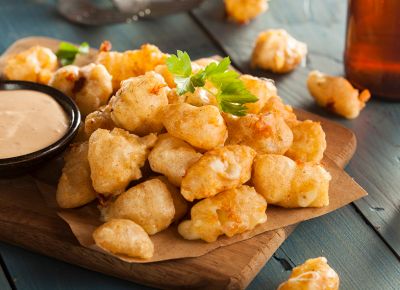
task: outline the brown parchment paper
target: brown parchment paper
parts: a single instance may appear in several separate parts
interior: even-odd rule
[[[203,255],[219,247],[248,239],[264,232],[274,230],[320,216],[330,212],[364,196],[367,194],[356,182],[332,161],[325,157],[322,163],[332,176],[329,189],[330,203],[328,207],[320,208],[288,209],[272,206],[268,206],[267,211],[268,220],[264,224],[257,226],[254,230],[243,233],[230,238],[222,236],[215,242],[211,243],[207,243],[202,241],[191,241],[185,240],[178,234],[176,225],[172,225],[167,229],[155,235],[151,236],[155,250],[154,255],[150,260],[145,260],[115,256],[120,259],[129,262],[144,263],[191,257],[195,257]],[[58,214],[69,226],[81,245],[93,249],[97,251],[104,252],[93,243],[92,232],[101,224],[100,215],[95,203],[93,203],[78,209],[64,210],[58,210]],[[43,168],[40,173],[35,175],[35,181],[37,186],[48,206],[56,208],[55,195],[57,180],[61,170],[60,162],[56,161],[48,165],[48,168]]]

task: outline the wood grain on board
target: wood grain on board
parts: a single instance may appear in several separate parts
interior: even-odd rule
[[[107,255],[80,246],[66,224],[57,216],[55,210],[48,208],[38,191],[33,181],[25,177],[0,181],[0,239],[58,259],[100,272],[144,284],[161,288],[175,288],[198,289],[206,287],[213,289],[244,289],[257,274],[266,262],[294,228],[293,226],[261,234],[253,238],[224,247],[219,248],[201,257],[167,261],[148,264],[129,264]],[[321,121],[327,136],[328,144],[326,155],[336,162],[340,167],[344,167],[354,153],[356,145],[354,135],[348,130],[337,124],[304,111],[297,111],[299,118],[304,119],[308,118]],[[11,54],[33,45],[43,45],[54,49],[59,45],[57,40],[39,37],[31,37],[17,41],[5,54]],[[27,194],[38,194],[34,204],[24,202],[23,196]],[[6,193],[9,188],[18,189],[18,198],[12,198]],[[0,70],[2,61],[0,59]]]
[[[400,197],[399,193],[400,183],[400,103],[386,102],[373,97],[359,117],[353,120],[344,120],[316,106],[306,87],[306,80],[309,72],[316,69],[334,75],[344,75],[342,58],[345,42],[346,17],[348,1],[326,0],[281,0],[269,2],[269,10],[245,26],[226,22],[222,1],[207,1],[201,7],[193,12],[195,18],[221,48],[224,52],[230,56],[234,64],[243,72],[274,79],[277,85],[279,94],[290,104],[296,107],[305,109],[341,123],[355,132],[358,142],[358,150],[346,170],[369,193],[368,197],[362,199],[355,202],[357,208],[373,227],[383,238],[400,259]],[[309,52],[305,64],[289,74],[279,75],[264,71],[251,69],[249,64],[255,39],[260,32],[271,28],[282,28],[286,30],[297,39],[307,43]]]

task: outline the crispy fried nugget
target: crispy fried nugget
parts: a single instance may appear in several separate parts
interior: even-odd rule
[[[4,70],[4,74],[7,80],[18,80],[35,82],[44,84],[48,84],[49,80],[50,80],[53,73],[57,68],[58,64],[56,55],[48,48],[40,46],[34,46],[8,58]]]
[[[268,99],[264,106],[260,111],[260,113],[273,113],[280,116],[285,120],[286,124],[290,127],[292,127],[292,124],[296,124],[297,122],[297,117],[293,111],[293,108],[289,105],[285,104],[279,96],[272,96],[272,97]]]
[[[247,109],[247,113],[258,114],[261,110],[266,104],[268,100],[272,97],[277,97],[277,90],[272,80],[264,78],[260,78],[245,74],[240,76],[240,80],[242,80],[246,88],[254,95],[258,97],[258,101],[254,103],[250,103],[246,104]]]
[[[309,259],[303,264],[294,268],[289,278],[289,280],[281,284],[278,288],[278,290],[339,290],[339,277],[337,273],[327,264],[327,259],[324,257],[317,257],[319,258]]]
[[[158,74],[154,72],[148,72],[144,75],[130,78],[122,82],[121,87],[116,94],[111,103],[112,108],[111,117],[114,122],[117,126],[130,131],[141,136],[151,133],[156,133],[161,131],[163,127],[161,109],[169,104],[167,94],[170,90],[162,77]]]
[[[268,10],[268,0],[224,0],[225,5],[225,9],[228,17],[232,20],[239,23],[244,24],[248,23],[248,22],[264,12]]]
[[[216,147],[223,145],[227,137],[227,129],[224,121],[217,107],[211,105],[207,105],[199,107],[184,103],[168,105],[164,110],[163,123],[169,134],[178,138],[182,139],[195,147],[206,150],[210,150]]]
[[[102,107],[86,116],[84,126],[84,130],[87,136],[89,136],[95,131],[98,129],[104,129],[111,130],[115,128],[115,124],[111,118],[111,109],[112,109],[110,104],[105,105],[107,106],[102,106]]]
[[[75,100],[83,116],[85,116],[107,103],[112,93],[112,78],[104,66],[100,64],[92,64],[94,63],[82,67],[78,67],[73,65],[65,66],[57,70],[50,81],[49,85],[63,92],[70,97]]]
[[[236,188],[227,190],[220,193],[215,196],[207,198],[202,200],[192,207],[191,212],[191,220],[183,221],[178,228],[179,233],[186,239],[190,240],[201,239],[207,242],[212,242],[216,240],[218,236],[224,234],[229,237],[231,237],[242,232],[253,229],[257,225],[266,222],[267,218],[266,211],[267,204],[264,198],[255,191],[253,187],[243,185]]]
[[[191,201],[208,197],[213,196],[222,191],[233,188],[245,183],[250,179],[253,160],[256,154],[254,150],[247,146],[237,145],[231,145],[223,147],[217,148],[206,153],[195,163],[188,169],[187,174],[183,177],[181,185],[181,193],[187,201]]]
[[[56,198],[58,205],[62,208],[73,208],[82,206],[90,202],[95,199],[97,194],[93,188],[90,176],[90,169],[88,159],[88,142],[72,145],[70,149],[64,157],[65,162],[60,179],[59,180],[56,193]]]
[[[142,176],[140,168],[144,165],[151,147],[155,144],[157,137],[153,134],[141,138],[122,129],[116,128],[110,131],[103,129],[98,129],[90,136],[89,143],[88,157],[91,171],[91,177],[93,186],[97,192],[107,195],[120,194],[126,187],[130,181],[138,179]]]
[[[330,110],[348,119],[353,119],[357,117],[365,106],[366,102],[370,99],[370,92],[364,89],[361,93],[351,85],[349,81],[342,77],[329,76],[318,71],[311,71],[308,76],[307,85],[310,92],[319,106],[328,108]]]
[[[320,123],[309,120],[304,121],[298,121],[297,124],[292,126],[291,128],[294,136],[292,145],[289,149],[285,154],[287,156],[296,161],[318,163],[322,160],[324,152],[327,146],[325,137],[325,133]]]
[[[107,221],[117,218],[129,219],[140,225],[148,234],[152,235],[167,228],[172,222],[175,215],[175,211],[173,199],[171,193],[166,185],[159,179],[155,178],[141,183],[131,188],[120,195],[116,199],[110,206],[103,211],[103,218]]]
[[[180,186],[184,175],[185,175],[189,167],[199,160],[202,154],[197,152],[192,146],[182,140],[172,136],[169,134],[163,134],[158,137],[157,142],[149,155],[148,159],[152,170],[166,176],[170,182],[176,186]]]
[[[141,227],[131,220],[123,219],[114,219],[107,222],[96,229],[93,233],[93,238],[95,241],[96,245],[106,251],[113,253],[113,254],[136,258],[148,259],[152,257],[154,252],[154,246],[147,233]]]
[[[322,207],[329,205],[329,197],[328,193],[329,183],[331,176],[321,165],[305,163],[297,163],[287,157],[280,155],[266,154],[264,155],[259,155],[255,158],[253,170],[252,181],[258,193],[264,196],[268,203],[288,208],[307,207]]]
[[[227,144],[238,144],[250,146],[260,154],[268,153],[279,154],[284,154],[289,149],[292,144],[293,138],[293,134],[283,118],[279,114],[271,113],[264,114],[249,114],[242,117],[238,117],[230,115],[224,115],[228,128],[228,135]]]
[[[156,179],[158,179],[164,183],[167,187],[172,197],[175,210],[175,214],[173,219],[174,223],[179,221],[185,216],[188,211],[189,207],[189,203],[185,200],[181,194],[179,189],[169,182],[168,179],[164,176],[157,176]]]
[[[156,46],[149,44],[143,44],[139,50],[130,50],[122,52],[110,51],[101,51],[97,57],[96,62],[104,65],[113,78],[113,87],[114,91],[119,89],[121,82],[131,77],[134,77],[142,75],[149,71],[152,71],[158,65],[165,63],[167,55],[161,52]]]
[[[266,70],[270,70],[276,73],[286,73],[296,68],[307,54],[307,45],[295,39],[282,29],[272,29],[259,33],[252,55],[252,66],[261,68]]]

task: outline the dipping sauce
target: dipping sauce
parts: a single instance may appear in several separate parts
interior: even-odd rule
[[[0,159],[19,156],[34,152],[44,148],[54,143],[63,137],[67,131],[70,121],[62,107],[50,96],[44,93],[32,90],[0,90]]]

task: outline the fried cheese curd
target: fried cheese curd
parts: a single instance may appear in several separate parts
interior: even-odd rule
[[[228,129],[228,135],[227,144],[237,144],[250,146],[252,148],[259,154],[269,153],[276,154],[283,154],[291,147],[293,140],[293,134],[286,122],[279,114],[269,113],[262,114],[247,114],[246,116],[238,117],[226,114],[225,117]]]
[[[159,64],[161,65],[157,65],[154,69],[155,72],[159,74],[163,77],[165,81],[171,89],[174,88],[176,88],[176,84],[174,79],[174,75],[170,72],[166,64]],[[193,73],[199,71],[202,67],[194,61],[194,62],[191,63]]]
[[[54,71],[58,68],[57,56],[48,48],[40,46],[34,46],[17,54],[11,56],[7,59],[4,71],[5,78],[9,80],[15,80],[28,81],[35,82],[43,84],[48,84]]]
[[[331,177],[329,173],[319,164],[301,163],[297,163],[289,158],[281,155],[267,154],[262,155],[258,155],[255,159],[253,168],[252,181],[257,192],[263,196],[267,200],[268,204],[272,204],[288,208],[315,207],[321,207],[329,205],[329,199],[328,190]]]
[[[90,170],[88,158],[88,143],[86,142],[79,144],[73,144],[64,157],[65,164],[62,170],[62,174],[59,180],[56,193],[56,198],[58,205],[62,208],[74,208],[82,206],[94,200],[97,194],[93,188],[90,176]]]
[[[303,264],[294,268],[288,280],[280,285],[277,290],[339,290],[339,277],[337,273],[329,266],[325,257],[317,257],[319,258],[309,259]]]
[[[190,166],[197,162],[202,155],[203,154],[197,152],[193,147],[184,141],[168,134],[163,134],[158,136],[157,142],[149,155],[148,159],[152,170],[166,176],[171,183],[176,186],[180,186],[183,178]]]
[[[296,161],[318,163],[322,160],[323,156],[325,150],[327,145],[324,131],[320,123],[309,120],[304,121],[299,121],[294,125],[291,128],[293,135],[293,142],[291,146],[285,154],[287,156]]]
[[[251,148],[247,146],[237,145],[229,145],[224,147],[220,147],[207,152],[195,163],[188,169],[186,175],[183,177],[181,185],[181,193],[187,201],[192,201],[195,199],[200,199],[213,196],[222,191],[236,187],[247,182],[251,176],[251,169],[256,152]]]
[[[271,97],[277,97],[277,89],[274,84],[272,80],[264,78],[260,78],[244,74],[246,75],[241,75],[239,79],[243,82],[247,90],[253,95],[257,96],[258,100],[257,102],[251,103],[246,104],[248,114],[258,114],[267,103]]]
[[[150,179],[131,188],[121,194],[106,208],[102,211],[104,220],[107,221],[120,218],[132,220],[139,225],[150,235],[152,235],[165,229],[172,223],[175,215],[175,210],[172,195],[167,186],[159,179]]]
[[[116,128],[111,131],[103,129],[98,129],[90,136],[89,141],[88,159],[91,171],[91,177],[94,189],[98,192],[106,196],[118,194],[125,190],[126,186],[132,181],[141,178],[142,174],[140,168],[144,165],[150,150],[155,144],[157,137],[153,134],[141,138],[122,129]]]
[[[49,85],[59,90],[76,101],[81,113],[85,116],[101,107],[107,103],[112,93],[112,78],[104,66],[100,64],[92,64],[94,63],[81,67],[71,65],[65,66],[57,70],[50,81]]]
[[[112,109],[110,104],[101,107],[97,110],[87,115],[85,119],[84,126],[84,131],[87,136],[89,136],[95,131],[100,128],[103,129],[111,130],[115,128],[115,124],[112,119],[111,116],[111,109]]]
[[[260,113],[273,113],[278,115],[284,119],[286,123],[289,127],[292,127],[292,125],[297,123],[297,117],[293,111],[293,108],[289,105],[283,103],[282,99],[278,96],[272,96],[272,97],[268,99],[268,100],[264,106],[261,110]]]
[[[223,145],[227,137],[227,130],[225,122],[218,108],[212,105],[207,105],[198,107],[185,103],[180,103],[178,104],[171,104],[164,108],[163,115],[163,124],[170,135],[181,139],[193,146],[200,149],[209,150]]]
[[[154,72],[148,72],[144,75],[130,78],[122,82],[121,87],[117,92],[111,103],[111,117],[116,126],[127,130],[135,134],[142,136],[151,133],[158,133],[163,129],[162,116],[162,108],[168,105],[168,100],[167,93],[170,90],[162,77],[158,74]]]
[[[245,24],[256,17],[264,12],[268,10],[268,0],[224,0],[225,8],[228,18],[232,20],[241,24]]]
[[[267,70],[270,70],[275,73],[286,73],[291,71],[299,65],[307,53],[307,45],[295,39],[284,30],[282,29],[270,29],[259,34],[252,54],[252,58],[251,62],[252,66]]]
[[[308,88],[311,94],[319,106],[324,107],[337,114],[349,119],[353,119],[357,117],[365,106],[371,95],[368,90],[363,90],[361,93],[351,85],[349,81],[342,77],[329,76],[318,71],[311,71],[308,76],[307,83]]]
[[[243,185],[222,192],[212,197],[207,198],[200,201],[193,206],[191,210],[191,219],[184,221],[178,226],[178,230],[181,236],[189,240],[201,239],[207,242],[213,242],[217,240],[218,236],[224,234],[229,237],[252,229],[259,224],[266,222],[267,216],[265,212],[267,207],[267,203],[263,197],[257,193],[253,187]]]
[[[146,232],[137,224],[131,220],[123,219],[114,219],[105,223],[96,229],[93,233],[93,238],[97,246],[104,250],[117,255],[134,258],[148,259],[152,257],[154,252],[154,245]]]
[[[149,71],[152,71],[157,65],[164,64],[168,55],[161,52],[156,46],[149,44],[144,44],[137,50],[128,50],[123,52],[107,51],[111,48],[104,44],[100,47],[100,51],[97,57],[96,62],[105,66],[108,71],[112,76],[113,86],[114,91],[119,90],[121,82],[131,77],[134,77],[142,75]]]

